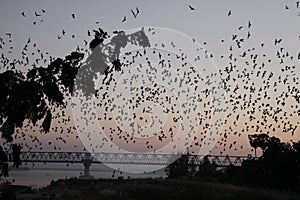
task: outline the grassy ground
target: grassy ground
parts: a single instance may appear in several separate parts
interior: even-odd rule
[[[62,180],[58,181],[39,192],[41,197],[43,196],[48,199],[50,196],[54,199],[65,199],[63,200],[72,199],[72,200],[79,199],[89,200],[100,199],[116,199],[129,200],[142,199],[157,200],[161,199],[166,200],[180,200],[184,199],[188,200],[193,199],[202,200],[200,199],[217,200],[236,200],[234,199],[243,200],[261,200],[265,199],[270,200],[280,200],[284,199],[299,200],[300,196],[295,194],[282,193],[278,191],[268,191],[260,189],[252,189],[223,184],[189,180],[148,179],[116,180],[105,180],[101,179],[97,180],[86,180],[70,179],[68,180]]]

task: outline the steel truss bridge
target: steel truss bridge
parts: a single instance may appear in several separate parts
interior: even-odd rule
[[[20,158],[22,162],[45,163],[81,163],[85,166],[84,175],[89,177],[89,169],[92,163],[114,164],[135,165],[160,165],[165,166],[171,163],[176,161],[181,155],[167,154],[150,154],[122,153],[99,153],[77,152],[21,152]],[[188,159],[188,164],[198,166],[204,162],[205,158],[218,167],[241,166],[243,161],[249,158],[249,156],[208,155],[207,156],[195,155],[186,155]],[[12,156],[10,153],[8,156],[8,161],[12,163]]]

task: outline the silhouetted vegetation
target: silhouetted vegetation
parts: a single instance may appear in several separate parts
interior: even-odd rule
[[[91,199],[89,200],[98,199],[118,199],[127,200],[142,199],[147,200],[160,199],[164,200],[201,199],[217,200],[226,199],[230,200],[234,199],[245,200],[278,200],[287,199],[294,200],[299,199],[299,195],[295,194],[286,194],[276,191],[258,189],[254,189],[230,185],[229,184],[215,183],[193,180],[171,179],[150,179],[108,180],[104,179],[92,180],[81,180],[74,178],[76,179],[60,180],[54,182],[48,187],[43,189],[36,194],[36,198],[43,196],[46,200],[46,197],[54,199]]]
[[[88,57],[85,61],[86,65],[82,65],[85,54],[77,50],[68,55],[64,58],[52,58],[48,66],[40,67],[35,66],[26,73],[16,70],[7,70],[0,74],[0,129],[1,137],[8,142],[13,142],[12,136],[16,128],[22,128],[24,121],[27,120],[35,126],[39,120],[43,120],[41,128],[46,134],[50,130],[52,118],[52,113],[56,108],[63,109],[66,105],[65,97],[74,93],[75,78],[78,79],[77,87],[86,95],[95,94],[94,80],[99,74],[105,75],[108,82],[113,77],[108,77],[109,73],[116,71],[120,71],[122,65],[119,59],[120,49],[125,47],[127,44],[138,45],[145,48],[150,46],[149,40],[143,30],[138,31],[127,35],[123,32],[119,32],[113,36],[109,45],[112,50],[110,53],[105,53],[107,45],[100,45],[111,36],[99,27],[97,30],[93,30],[94,36],[89,45],[91,51]]]
[[[104,52],[106,45],[100,46],[110,35],[99,27],[97,30],[93,30],[94,36],[89,45],[91,51],[89,56],[85,62],[87,65],[82,65],[85,54],[78,50],[74,51],[63,58],[51,58],[49,66],[35,66],[26,73],[13,69],[8,69],[0,74],[0,129],[1,137],[6,140],[6,144],[0,144],[0,154],[1,176],[8,176],[7,150],[9,151],[9,146],[13,141],[13,136],[17,128],[22,128],[25,121],[31,123],[34,127],[41,120],[41,130],[46,133],[50,131],[52,119],[52,113],[56,110],[65,109],[67,97],[75,93],[74,88],[76,77],[80,83],[77,88],[87,96],[91,94],[95,94],[94,80],[99,74],[103,74],[108,78],[109,73],[116,71],[120,71],[122,65],[119,60],[120,48],[124,47],[128,44],[138,45],[142,47],[149,47],[150,43],[143,29],[134,33],[126,35],[125,32],[120,32],[113,36],[109,45],[114,46],[113,51],[108,54]],[[14,144],[12,147],[12,157],[15,167],[19,167],[21,163],[20,157],[21,145]],[[8,149],[3,148],[8,146]]]
[[[263,150],[265,150],[267,147],[267,145],[269,137],[267,134],[255,134],[253,135],[248,135],[250,145],[254,148],[255,152],[255,157],[257,157],[257,153],[256,152],[258,147],[259,147]]]
[[[60,106],[64,106],[64,92],[72,92],[76,73],[78,68],[78,64],[83,57],[83,54],[77,52],[73,52],[63,60],[59,58],[55,60],[46,68],[33,68],[24,76],[21,72],[9,70],[0,74],[0,131],[2,134],[2,138],[6,139],[9,143],[13,141],[12,135],[17,127],[21,128],[23,126],[23,122],[27,119],[35,125],[39,120],[43,119],[42,127],[45,132],[49,131],[51,123],[52,115],[50,110],[50,106],[58,107]]]
[[[252,138],[257,147],[262,149],[263,153],[261,157],[257,158],[252,158],[244,161],[241,168],[234,171],[234,172],[238,178],[237,182],[243,184],[249,184],[254,185],[258,187],[260,186],[281,189],[291,189],[300,191],[299,189],[300,179],[299,180],[300,174],[300,164],[299,166],[300,158],[300,147],[300,142],[286,143],[275,137],[270,137],[267,135],[253,135]]]
[[[211,163],[207,157],[205,157],[199,168],[198,172],[194,174],[193,178],[208,181],[227,183],[238,185],[248,186],[258,188],[264,188],[277,189],[286,191],[290,190],[300,192],[300,141],[290,143],[281,142],[278,138],[270,136],[266,134],[262,134],[258,135],[253,135],[249,136],[249,141],[252,147],[256,149],[261,147],[262,151],[262,157],[250,157],[242,162],[242,167],[230,166],[222,169],[218,168],[215,163]],[[181,166],[188,162],[186,156],[183,156],[173,163],[168,166],[167,169],[173,172],[168,174],[170,178],[187,178],[192,176],[187,173],[189,165]],[[177,174],[182,173],[181,176]]]
[[[166,167],[165,171],[169,179],[170,178],[186,178],[194,176],[196,168],[196,166],[191,162],[189,160],[188,154],[183,154],[174,162],[170,164]]]

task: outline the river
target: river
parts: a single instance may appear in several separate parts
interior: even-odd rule
[[[50,163],[44,164],[38,163],[40,164],[25,163],[20,169],[10,168],[8,180],[12,182],[15,185],[23,185],[30,186],[33,188],[41,188],[49,185],[52,180],[62,179],[66,178],[79,177],[83,174],[84,168],[82,164],[58,164]],[[124,179],[131,178],[147,178],[151,177],[153,178],[162,177],[166,176],[163,170],[155,171],[157,172],[141,173],[129,173],[117,171],[100,164],[92,164],[90,171],[90,175],[96,178],[114,178],[123,177]]]

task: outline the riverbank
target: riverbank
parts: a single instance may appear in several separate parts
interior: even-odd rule
[[[293,200],[300,199],[300,194],[283,193],[278,191],[271,191],[259,189],[246,188],[227,184],[207,182],[196,180],[173,180],[160,178],[154,179],[117,179],[119,180],[106,179],[84,180],[76,178],[70,179],[61,179],[53,182],[48,186],[33,193],[25,193],[17,195],[17,199],[56,199],[60,200],[73,199],[83,199],[87,200],[102,199],[120,199],[124,200],[145,199],[145,200],[162,199],[166,200],[197,199],[221,200],[225,199],[232,200],[236,199],[243,200],[279,200],[286,199]]]

